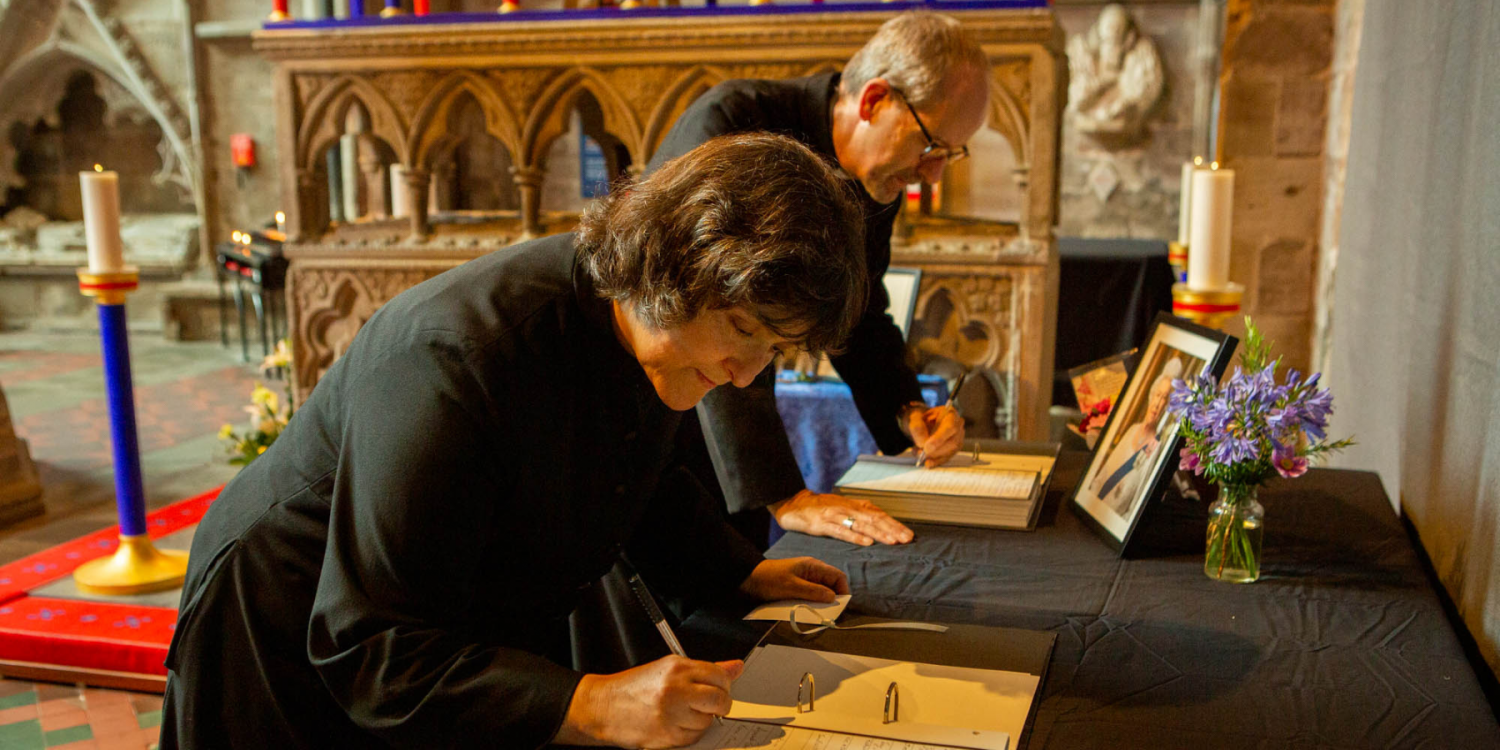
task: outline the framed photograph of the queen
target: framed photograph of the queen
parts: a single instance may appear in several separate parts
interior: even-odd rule
[[[1073,509],[1113,547],[1123,554],[1147,504],[1160,496],[1177,467],[1181,441],[1177,433],[1177,422],[1167,410],[1174,380],[1189,380],[1208,373],[1216,380],[1222,376],[1238,342],[1233,336],[1160,312],[1135,360],[1135,365],[1095,447],[1093,457],[1073,495]]]

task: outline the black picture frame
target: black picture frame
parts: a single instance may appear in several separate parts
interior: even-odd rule
[[[1131,373],[1097,443],[1088,466],[1068,501],[1074,512],[1107,544],[1123,556],[1129,553],[1131,542],[1148,506],[1160,499],[1178,465],[1182,440],[1177,429],[1177,422],[1167,411],[1160,381],[1194,377],[1207,371],[1217,380],[1222,378],[1239,341],[1234,336],[1163,312],[1156,315],[1143,345],[1137,351]]]

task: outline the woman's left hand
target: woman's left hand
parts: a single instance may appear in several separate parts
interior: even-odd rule
[[[841,570],[811,557],[796,558],[762,561],[740,585],[739,589],[749,596],[766,601],[785,599],[799,599],[830,603],[838,595],[849,593],[847,577]]]

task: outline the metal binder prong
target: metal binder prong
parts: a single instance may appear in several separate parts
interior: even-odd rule
[[[899,705],[899,694],[897,682],[892,681],[886,692],[882,724],[888,724],[898,721]]]
[[[811,672],[805,672],[799,682],[796,708],[798,713],[811,713],[814,709],[815,694],[816,690],[815,685],[815,678]],[[803,699],[805,689],[807,696],[805,712],[803,706]]]

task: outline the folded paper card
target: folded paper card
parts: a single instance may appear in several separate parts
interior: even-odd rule
[[[835,621],[842,614],[850,600],[851,595],[837,595],[833,602],[825,603],[806,600],[782,600],[765,603],[757,607],[742,619],[787,622],[793,609],[800,606],[806,608],[799,611],[799,621],[816,622],[820,619],[826,621]]]

